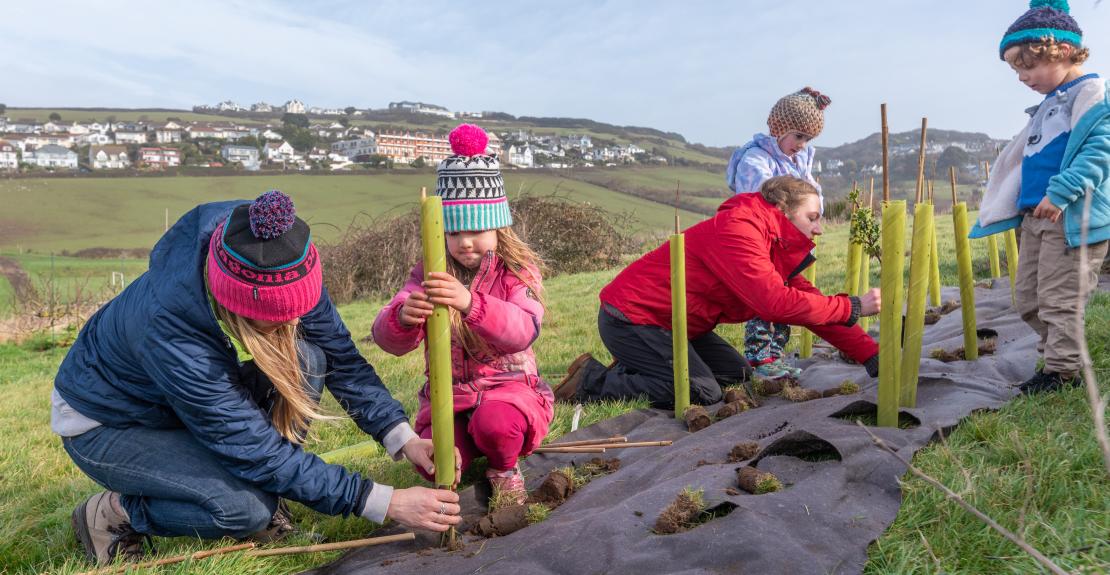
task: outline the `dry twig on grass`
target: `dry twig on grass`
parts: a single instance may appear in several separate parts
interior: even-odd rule
[[[857,421],[857,425],[866,432],[877,446],[897,459],[905,465],[911,473],[944,493],[946,497],[976,517],[1031,556],[1049,571],[1058,575],[1070,575],[1068,571],[1064,570],[1018,535],[1005,528],[936,479],[923,472],[899,453],[890,447],[861,422]]]
[[[1085,320],[1086,299],[1084,296],[1076,307],[1076,324],[1083,378],[1092,412],[1096,438],[1101,449],[1105,468],[1110,476],[1110,436],[1108,436],[1105,417],[1108,401],[1107,396],[1100,396],[1092,361],[1086,339]],[[1089,229],[1090,212],[1093,190],[1088,189],[1084,197],[1084,208],[1080,233],[1079,257],[1080,261],[1079,280],[1079,295],[1083,296],[1087,294],[1090,269],[1087,259],[1088,255],[1087,241]]]

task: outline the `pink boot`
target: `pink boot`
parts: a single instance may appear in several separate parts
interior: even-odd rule
[[[493,489],[493,496],[492,501],[497,501],[500,505],[523,504],[527,502],[528,496],[519,464],[508,470],[487,469],[485,474]]]

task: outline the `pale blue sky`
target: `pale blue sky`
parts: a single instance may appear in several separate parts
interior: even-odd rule
[[[420,100],[459,110],[497,110],[519,115],[581,117],[623,125],[639,125],[683,133],[690,141],[735,146],[765,127],[766,113],[778,97],[809,84],[833,98],[818,145],[836,145],[878,131],[880,102],[888,102],[893,131],[913,130],[926,114],[932,127],[982,132],[1008,138],[1023,125],[1022,109],[1039,101],[996,56],[1001,33],[1028,7],[1026,2],[995,0],[706,1],[512,2],[193,0],[182,2],[55,0],[45,3],[19,2],[0,7],[0,34],[7,49],[0,63],[0,101],[11,106],[187,107],[230,99],[246,105],[262,100],[278,104],[295,97],[309,105],[379,107],[396,100]],[[1072,0],[1072,10],[1093,53],[1086,70],[1110,74],[1110,1]]]

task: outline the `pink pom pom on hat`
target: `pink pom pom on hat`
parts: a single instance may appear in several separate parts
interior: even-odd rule
[[[486,154],[487,147],[489,140],[487,133],[477,125],[469,124],[461,124],[454,129],[449,135],[449,141],[453,152],[458,155],[467,156],[481,155]]]

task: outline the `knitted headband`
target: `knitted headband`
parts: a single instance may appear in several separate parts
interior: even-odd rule
[[[218,226],[210,238],[207,265],[208,288],[215,301],[233,313],[255,320],[285,322],[303,316],[319,302],[322,290],[322,275],[318,252],[311,242],[308,224],[296,216],[292,200],[280,191],[272,190],[261,195],[254,202],[237,206],[225,221]]]
[[[782,98],[775,104],[770,113],[767,121],[771,137],[778,138],[792,131],[797,131],[811,138],[815,138],[822,132],[824,123],[823,111],[831,102],[830,98],[809,87],[805,87],[801,90]]]
[[[1010,47],[1047,40],[1073,45],[1077,48],[1082,48],[1082,31],[1075,20],[1070,14],[1070,9],[1067,0],[1031,0],[1029,9],[1008,28],[1000,44],[999,52],[1000,58],[1004,60],[1004,54]]]

